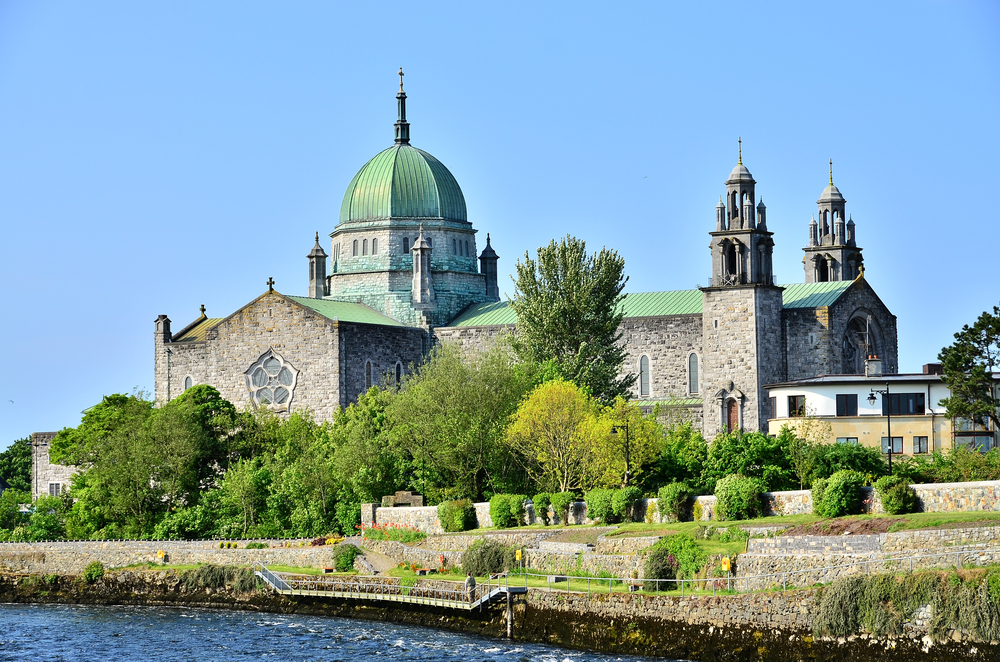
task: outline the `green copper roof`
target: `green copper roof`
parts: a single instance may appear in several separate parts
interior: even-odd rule
[[[837,281],[835,282],[826,282],[783,285],[783,308],[814,308],[832,305],[850,286],[854,281]]]
[[[466,205],[463,194],[455,178],[443,164],[430,154],[407,144],[396,144],[378,154],[362,167],[349,184],[341,207],[339,224],[370,219],[397,218],[441,218],[458,221],[467,221]]]
[[[363,304],[285,295],[290,299],[308,308],[329,319],[347,322],[401,327],[405,325]]]
[[[702,292],[698,290],[682,290],[677,291],[633,293],[627,295],[622,305],[626,318],[651,317],[702,313]],[[822,307],[831,305],[849,288],[853,281],[830,282],[783,285],[783,307],[789,309]],[[475,326],[514,325],[518,320],[507,302],[473,304],[451,323],[452,327]]]

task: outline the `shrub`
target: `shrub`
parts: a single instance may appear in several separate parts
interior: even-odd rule
[[[485,538],[474,543],[462,555],[462,570],[480,577],[495,573],[505,572],[516,567],[515,548],[504,545],[498,541],[489,538]]]
[[[623,521],[630,522],[635,521],[635,508],[637,504],[643,497],[642,491],[638,487],[632,486],[628,486],[614,491],[612,498],[612,508],[615,518],[619,521]]]
[[[510,528],[522,525],[524,522],[525,514],[524,501],[528,498],[524,495],[504,494],[496,494],[490,500],[490,515],[494,526],[498,528]]]
[[[333,557],[336,570],[340,572],[347,572],[353,569],[355,560],[358,556],[362,555],[362,551],[353,545],[347,544],[336,545]]]
[[[701,503],[696,499],[692,508],[692,520],[698,522],[702,521],[703,514],[703,507]]]
[[[860,473],[850,470],[841,470],[830,476],[821,492],[819,503],[814,501],[814,512],[824,517],[839,517],[859,511],[861,496],[861,488],[864,482],[864,478]]]
[[[690,534],[673,534],[664,537],[651,549],[650,554],[658,550],[666,550],[676,561],[677,577],[692,577],[707,563],[707,555]]]
[[[739,520],[756,518],[762,515],[762,510],[761,494],[767,490],[763,480],[756,478],[750,478],[737,474],[733,474],[720,479],[716,485],[715,494],[717,498],[716,509],[717,520]]]
[[[657,494],[657,506],[662,521],[682,521],[687,518],[689,509],[689,502],[694,493],[685,482],[676,482],[661,487]]]
[[[268,543],[258,542],[251,542],[246,544],[246,549],[268,549],[269,547]]]
[[[886,513],[896,515],[917,512],[919,508],[919,501],[914,490],[910,486],[908,480],[900,476],[884,476],[875,482],[875,489]]]
[[[438,517],[441,523],[443,529],[447,532],[459,532],[469,530],[476,527],[476,515],[475,508],[470,499],[462,499],[460,500],[444,502],[438,506]]]
[[[548,510],[551,503],[551,498],[549,493],[543,493],[536,494],[532,499],[536,520],[540,518],[545,526],[549,525],[549,514]]]
[[[99,561],[95,560],[86,566],[81,576],[86,583],[91,584],[95,582],[103,576],[105,572],[104,565]]]
[[[417,542],[427,537],[427,534],[411,526],[392,523],[388,523],[380,525],[376,524],[362,528],[362,537],[370,540],[395,541],[405,543]]]
[[[658,582],[648,580],[660,579],[665,580],[671,580],[676,578],[678,561],[667,549],[657,548],[647,554],[644,563],[644,576],[647,581],[644,582],[644,590],[653,591],[657,590]],[[669,590],[674,587],[669,584],[658,585],[660,590]]]
[[[821,506],[828,481],[829,480],[825,478],[813,480],[811,491],[812,503],[812,508],[813,514],[819,515],[820,513]]]
[[[598,521],[603,524],[612,523],[616,521],[613,504],[614,490],[597,488],[586,492],[584,496],[584,500],[587,506],[587,515],[591,520]]]
[[[561,492],[551,494],[550,498],[553,509],[562,524],[569,525],[569,511],[576,499],[576,495],[571,492]]]

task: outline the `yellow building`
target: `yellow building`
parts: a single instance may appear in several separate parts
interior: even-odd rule
[[[919,455],[951,449],[955,445],[969,445],[984,451],[997,445],[996,432],[989,421],[974,423],[963,419],[951,421],[940,401],[950,395],[950,389],[941,381],[940,364],[926,364],[922,374],[882,374],[875,360],[866,375],[829,375],[766,386],[771,401],[771,417],[768,422],[769,434],[776,435],[785,424],[818,441],[857,444],[881,448],[883,453],[888,453],[891,440],[893,454]],[[1000,385],[1000,374],[994,374],[995,381]]]

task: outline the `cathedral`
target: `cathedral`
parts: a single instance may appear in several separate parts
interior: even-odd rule
[[[326,420],[374,384],[399,381],[436,343],[456,342],[472,349],[484,347],[502,330],[516,328],[516,315],[499,294],[496,254],[488,236],[480,252],[461,188],[452,173],[432,155],[411,145],[401,70],[394,143],[367,162],[349,183],[326,252],[317,232],[308,260],[307,296],[280,294],[269,279],[267,291],[227,317],[209,318],[203,306],[199,317],[175,333],[166,314],[155,321],[155,399],[160,405],[196,384],[210,384],[235,405],[264,406],[281,413],[303,408]],[[803,283],[778,285],[772,274],[773,233],[768,230],[765,203],[756,200],[755,180],[742,161],[742,152],[717,206],[714,228],[707,226],[713,278],[707,286],[695,289],[627,294],[623,304],[623,337],[629,356],[624,372],[637,375],[633,396],[646,410],[660,403],[696,422],[708,439],[725,430],[766,430],[774,413],[764,385],[832,374],[863,374],[866,355],[879,355],[886,372],[898,372],[896,320],[867,282],[853,219],[845,221],[846,201],[831,179],[818,200],[818,214],[808,224]]]

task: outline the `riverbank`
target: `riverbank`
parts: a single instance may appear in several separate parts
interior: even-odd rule
[[[818,607],[818,589],[796,591],[719,596],[651,596],[532,591],[515,599],[513,637],[517,640],[623,654],[634,654],[712,662],[796,662],[800,660],[831,661],[851,657],[854,662],[949,662],[953,660],[990,660],[1000,658],[1000,646],[953,639],[936,643],[918,635],[881,639],[864,635],[835,638],[813,638],[810,625]],[[91,584],[69,575],[0,574],[0,602],[100,605],[169,606],[347,617],[439,628],[499,638],[507,634],[503,607],[499,606],[465,613],[425,606],[383,604],[365,601],[280,596],[238,581],[200,586],[182,571],[168,570],[111,570]]]

